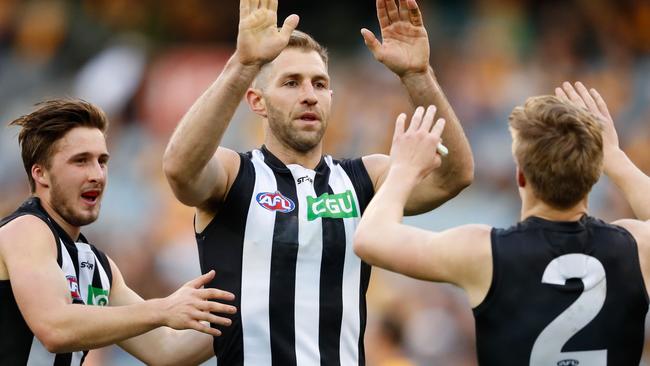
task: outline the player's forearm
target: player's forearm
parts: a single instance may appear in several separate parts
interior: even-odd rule
[[[117,344],[123,349],[146,364],[160,366],[168,365],[172,366],[181,365],[196,365],[205,361],[214,356],[212,348],[213,336],[192,330],[176,330],[166,327],[159,327],[141,335],[126,340]]]
[[[364,212],[355,234],[354,243],[354,250],[363,260],[372,265],[380,265],[389,259],[399,241],[399,233],[404,213],[404,207],[411,191],[417,183],[416,175],[391,167],[386,180],[373,198]]]
[[[622,150],[618,150],[607,157],[607,162],[605,166],[605,173],[623,193],[637,218],[641,220],[650,220],[650,195],[647,193],[650,192],[650,178],[637,167],[633,163]]]
[[[193,181],[201,174],[216,151],[231,120],[246,91],[261,69],[259,65],[244,65],[239,62],[235,53],[229,60],[220,76],[192,106],[183,118],[173,134],[167,147],[163,158],[165,173],[170,177],[182,180]]]
[[[429,67],[428,72],[421,74],[407,74],[401,79],[407,91],[414,106],[424,106],[435,105],[437,109],[437,118],[445,118],[446,124],[442,136],[443,143],[449,150],[450,159],[443,159],[442,165],[434,173],[436,177],[435,181],[442,186],[456,193],[472,183],[474,171],[474,163],[471,148],[460,123],[454,111],[437,81],[433,69]]]
[[[131,337],[137,336],[157,327],[163,325],[163,320],[158,302],[161,300],[152,300],[128,306],[110,307],[91,306],[72,304],[63,305],[53,309],[47,317],[43,318],[41,324],[36,324],[35,333],[47,349],[52,352],[61,353],[97,348],[116,343]]]

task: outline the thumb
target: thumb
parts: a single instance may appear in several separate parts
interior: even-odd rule
[[[186,286],[198,289],[209,283],[214,277],[215,276],[215,272],[216,271],[212,270],[186,283],[185,286]]]
[[[292,32],[297,28],[299,21],[299,16],[295,14],[293,14],[288,17],[285,20],[281,29],[280,30],[281,35],[288,40],[291,35]]]
[[[364,39],[364,41],[367,47],[368,47],[375,57],[377,57],[378,52],[381,46],[381,44],[375,36],[371,31],[365,28],[361,28],[361,33]]]

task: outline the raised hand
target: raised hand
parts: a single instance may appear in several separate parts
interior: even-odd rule
[[[240,62],[245,65],[262,65],[273,60],[287,45],[292,31],[297,27],[299,20],[299,16],[293,14],[286,18],[281,29],[277,28],[277,14],[278,0],[240,0],[240,16],[239,31],[237,41],[237,53]]]
[[[212,313],[233,314],[237,311],[234,306],[222,304],[211,300],[225,300],[229,301],[234,300],[234,295],[228,292],[212,288],[202,288],[213,279],[215,275],[215,271],[211,271],[188,282],[175,292],[161,301],[162,314],[165,325],[177,330],[188,329],[192,329],[215,336],[221,335],[220,331],[211,327],[203,322],[207,322],[224,326],[230,326],[231,320],[225,317],[215,315]]]
[[[609,165],[609,157],[619,150],[619,141],[612,117],[604,100],[598,92],[593,88],[589,90],[580,82],[576,82],[575,86],[568,82],[564,82],[561,87],[555,89],[556,96],[562,100],[572,103],[577,106],[585,109],[592,113],[601,123],[603,127],[603,146],[605,170]]]
[[[437,148],[441,140],[441,135],[444,129],[445,124],[445,120],[441,118],[434,124],[434,119],[436,112],[436,106],[429,106],[426,110],[422,107],[418,107],[414,113],[408,128],[405,131],[406,114],[401,113],[397,119],[390,154],[391,164],[391,168],[398,169],[402,172],[408,171],[414,174],[420,180],[427,176],[435,169],[441,165],[441,157],[437,152]]]
[[[362,35],[366,44],[377,60],[381,62],[400,77],[411,73],[415,74],[428,72],[430,51],[428,36],[422,20],[422,15],[415,0],[399,0],[399,6],[392,0],[377,0],[376,5],[378,18],[381,30],[382,42],[378,40],[372,32],[365,28],[361,30]]]

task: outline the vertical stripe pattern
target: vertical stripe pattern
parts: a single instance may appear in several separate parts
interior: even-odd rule
[[[241,287],[231,286],[240,302],[241,332],[225,333],[214,342],[222,344],[219,361],[234,365],[315,366],[344,366],[363,365],[363,329],[365,322],[365,304],[363,297],[367,283],[360,259],[354,254],[352,243],[354,231],[363,209],[372,195],[372,184],[361,160],[338,162],[325,156],[314,170],[295,164],[286,165],[264,148],[241,155],[242,160],[240,171],[223,206],[204,232],[197,235],[203,271],[222,268],[232,269],[237,266],[224,264],[222,258],[231,258],[231,262],[241,255]],[[241,223],[233,226],[230,216],[242,217]],[[243,361],[234,356],[243,353]]]
[[[262,153],[256,150],[253,154],[252,161],[256,171],[255,186],[248,213],[245,231],[242,258],[241,314],[244,354],[244,361],[246,365],[272,365],[270,335],[269,314],[270,272],[273,234],[275,219],[275,212],[260,207],[255,197],[258,192],[274,192],[278,189],[273,172],[265,163]]]

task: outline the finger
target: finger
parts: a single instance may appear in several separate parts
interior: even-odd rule
[[[370,50],[376,58],[381,47],[381,43],[379,41],[375,36],[374,33],[369,30],[365,28],[362,28],[361,31],[362,36],[366,45]]]
[[[576,105],[576,106],[584,108],[587,108],[583,100],[570,83],[565,81],[562,85],[562,86],[570,101]]]
[[[425,111],[423,107],[419,106],[420,107],[417,107],[413,115],[409,126],[407,131],[417,131],[422,121],[423,116]]]
[[[248,15],[250,14],[251,0],[241,0],[240,3],[240,19],[242,19]]]
[[[184,286],[188,286],[193,288],[198,289],[207,284],[213,279],[215,275],[215,272],[216,271],[212,270],[186,283]]]
[[[430,132],[433,125],[435,115],[437,110],[436,106],[432,105],[430,105],[426,110],[422,124],[419,128],[426,131],[426,132]]]
[[[291,35],[293,31],[297,28],[299,21],[299,16],[295,14],[292,14],[286,18],[280,31],[280,33],[284,39],[288,42]]]
[[[214,313],[225,314],[234,314],[237,312],[237,308],[235,306],[223,304],[218,302],[210,301],[202,301],[196,304],[196,308],[202,311]]]
[[[584,102],[589,110],[594,113],[598,113],[599,111],[598,107],[596,103],[587,89],[581,82],[576,82],[575,87]]]
[[[566,103],[572,104],[572,103],[569,98],[561,87],[556,87],[555,90],[556,97],[557,97],[562,101]]]
[[[260,3],[260,8],[263,9],[269,9],[270,5],[270,0],[261,0]]]
[[[446,124],[446,120],[444,118],[440,118],[433,127],[432,131],[431,129],[431,134],[440,139],[443,132]]]
[[[222,300],[231,301],[235,299],[235,295],[229,292],[221,290],[214,288],[205,288],[203,289],[198,289],[196,295],[203,299]]]
[[[597,106],[601,113],[607,117],[608,119],[612,120],[610,113],[606,104],[604,100],[600,94],[598,93],[596,89],[592,88],[591,90],[590,88],[590,93],[596,102]]]
[[[416,1],[414,0],[407,0],[407,3],[410,21],[413,25],[418,27],[423,26],[423,22],[421,13],[418,5]]]
[[[381,29],[383,29],[391,24],[386,7],[385,2],[385,0],[377,0],[376,3],[377,12],[377,16]]]
[[[259,8],[260,2],[260,0],[250,0],[250,11],[252,12]]]
[[[401,113],[398,117],[396,121],[394,133],[393,140],[395,140],[404,133],[405,122],[407,117],[406,113]]]
[[[407,0],[399,0],[399,15],[400,21],[403,21],[408,22],[409,20],[409,10],[407,4]]]
[[[215,328],[212,328],[209,324],[205,324],[198,321],[197,321],[189,323],[189,328],[204,333],[214,336],[219,336],[222,334],[221,331]]]
[[[202,313],[205,314],[205,319],[201,320],[207,321],[212,324],[214,324],[224,326],[228,326],[232,325],[232,320],[226,317],[223,317],[219,316],[209,313]]]
[[[277,13],[278,5],[278,0],[270,0],[269,7],[269,9],[276,13]]]
[[[394,23],[399,21],[399,11],[397,6],[395,2],[395,0],[384,0],[386,5],[386,9],[388,13],[388,17],[389,17],[391,23]]]

